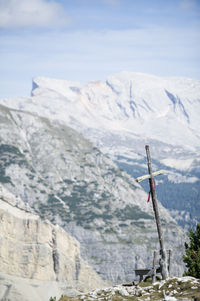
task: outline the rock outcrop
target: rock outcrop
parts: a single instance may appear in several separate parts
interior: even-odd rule
[[[21,202],[1,187],[0,192],[0,269],[0,300],[38,300],[49,300],[50,296],[55,295],[59,296],[64,293],[69,294],[75,294],[79,291],[87,291],[97,287],[101,287],[106,284],[81,257],[79,243],[61,228],[57,225],[53,225],[48,221],[43,221],[37,215],[16,206]]]
[[[192,277],[173,277],[175,278],[170,278],[165,281],[156,282],[152,285],[149,281],[147,282],[141,282],[136,284],[130,283],[119,285],[102,289],[95,290],[86,294],[83,294],[78,297],[74,298],[69,298],[64,296],[58,301],[76,301],[80,300],[85,301],[106,300],[115,301],[124,301],[128,300],[137,301],[149,301],[153,300],[164,301],[200,301],[200,279],[196,279]]]

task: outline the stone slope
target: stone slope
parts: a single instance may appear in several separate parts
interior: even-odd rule
[[[18,200],[3,188],[1,186],[0,201],[0,239],[1,243],[0,248],[0,269],[1,273],[0,278],[1,295],[0,300],[4,300],[5,297],[14,300],[28,300],[24,297],[30,295],[29,300],[33,300],[32,293],[41,297],[42,286],[47,287],[54,287],[49,291],[57,295],[61,293],[73,294],[79,291],[87,291],[92,288],[101,287],[106,284],[101,279],[81,257],[79,243],[60,227],[52,224],[48,221],[42,221],[39,216],[18,207]],[[21,299],[17,295],[23,297]],[[49,300],[46,296],[45,300]]]
[[[153,250],[158,248],[158,238],[151,203],[146,203],[147,195],[133,179],[115,165],[110,159],[106,157],[85,138],[70,128],[32,114],[25,112],[14,110],[1,106],[0,111],[1,124],[0,131],[0,181],[7,189],[20,198],[42,217],[60,225],[77,239],[81,244],[81,254],[94,268],[101,276],[115,283],[120,281],[130,280],[135,277],[134,269],[152,264],[152,258]],[[174,273],[180,275],[183,270],[181,259],[185,238],[184,233],[176,223],[167,210],[159,204],[160,211],[166,242],[166,248],[174,248]]]

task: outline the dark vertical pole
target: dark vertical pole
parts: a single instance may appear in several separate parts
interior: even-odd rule
[[[157,228],[159,241],[160,244],[161,258],[160,262],[161,270],[162,277],[164,280],[168,278],[168,272],[167,263],[166,252],[164,247],[163,234],[162,234],[160,218],[158,209],[157,198],[156,200],[155,182],[152,173],[151,159],[150,155],[149,146],[147,145],[145,146],[147,157],[148,169],[150,177],[149,179],[150,191],[152,199],[153,207],[154,212],[156,221]]]
[[[172,251],[170,248],[169,252],[168,265],[169,276],[171,276],[171,269],[172,255]]]
[[[153,264],[153,272],[152,283],[155,283],[156,279],[156,269],[157,255],[157,251],[154,251]]]

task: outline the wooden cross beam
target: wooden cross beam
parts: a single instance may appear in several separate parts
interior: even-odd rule
[[[146,175],[139,177],[135,179],[137,182],[141,182],[142,181],[150,178],[151,177],[149,173],[148,175]],[[153,177],[155,177],[155,176],[163,174],[167,172],[166,170],[160,170],[152,173]]]
[[[147,161],[149,174],[138,178],[135,180],[139,182],[149,178],[150,191],[152,199],[153,208],[155,216],[158,234],[159,241],[160,245],[161,257],[160,263],[161,273],[163,280],[167,279],[168,277],[167,259],[166,252],[164,245],[163,237],[162,232],[160,219],[157,201],[156,196],[155,184],[154,177],[165,172],[166,171],[162,170],[156,172],[152,172],[151,159],[150,155],[149,146],[147,145],[145,146],[147,157]]]

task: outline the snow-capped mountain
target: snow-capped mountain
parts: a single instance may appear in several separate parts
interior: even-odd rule
[[[0,100],[0,103],[13,108],[30,111],[68,125],[82,133],[92,141],[106,154],[112,157],[123,168],[135,177],[147,172],[146,167],[144,146],[149,143],[154,161],[154,169],[161,168],[168,169],[168,176],[158,178],[158,195],[161,200],[164,193],[164,205],[170,209],[174,215],[178,217],[183,224],[187,221],[198,220],[200,214],[199,201],[199,182],[200,160],[199,154],[200,144],[200,81],[181,78],[161,78],[150,75],[136,73],[122,72],[108,78],[106,82],[95,81],[84,85],[74,82],[44,78],[35,78],[33,82],[32,97]],[[169,188],[173,192],[170,196],[165,193]]]
[[[120,131],[124,134],[134,135],[148,139],[154,139],[177,146],[183,147],[193,150],[200,148],[200,124],[199,120],[200,108],[200,82],[189,79],[180,79],[174,78],[170,79],[160,78],[154,76],[142,74],[122,72],[109,78],[106,82],[91,82],[87,85],[81,86],[79,83],[45,78],[34,78],[33,83],[32,98],[14,99],[1,100],[1,103],[15,108],[27,110],[59,120],[77,127],[82,128],[99,129],[107,131]]]

